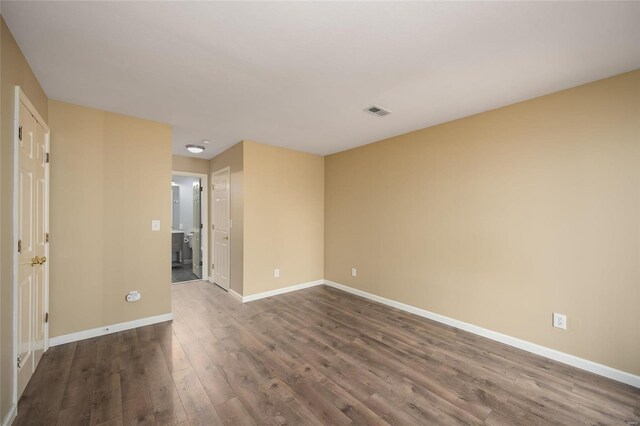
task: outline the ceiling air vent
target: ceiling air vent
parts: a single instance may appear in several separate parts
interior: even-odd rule
[[[377,116],[379,117],[383,117],[392,113],[389,111],[381,107],[374,105],[365,109],[364,111]]]

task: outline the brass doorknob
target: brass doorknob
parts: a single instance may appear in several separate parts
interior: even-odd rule
[[[44,264],[47,260],[48,259],[44,256],[41,257],[37,256],[36,256],[31,259],[31,266],[40,265]]]
[[[229,240],[229,237],[227,236],[224,237],[225,240]]]

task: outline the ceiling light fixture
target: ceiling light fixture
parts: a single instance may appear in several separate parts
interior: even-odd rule
[[[204,144],[209,144],[210,142],[211,141],[207,139],[203,139],[201,142]]]
[[[187,144],[186,147],[188,151],[195,154],[202,153],[205,149],[203,146],[191,144]]]

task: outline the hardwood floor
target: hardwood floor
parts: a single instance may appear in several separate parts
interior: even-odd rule
[[[197,282],[173,286],[174,321],[52,348],[47,352],[19,404],[19,414],[14,424],[73,425],[170,424],[177,425],[332,424],[509,424],[638,424],[640,420],[640,390],[616,382],[324,286],[298,291],[243,305],[212,284]]]

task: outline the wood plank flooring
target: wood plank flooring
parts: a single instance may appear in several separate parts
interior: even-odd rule
[[[196,282],[173,286],[173,321],[56,347],[48,350],[21,400],[15,425],[104,425],[157,424],[184,425],[327,424],[334,425],[487,424],[493,425],[596,424],[640,424],[640,390],[501,344],[336,290],[320,286],[242,305],[211,283]]]

